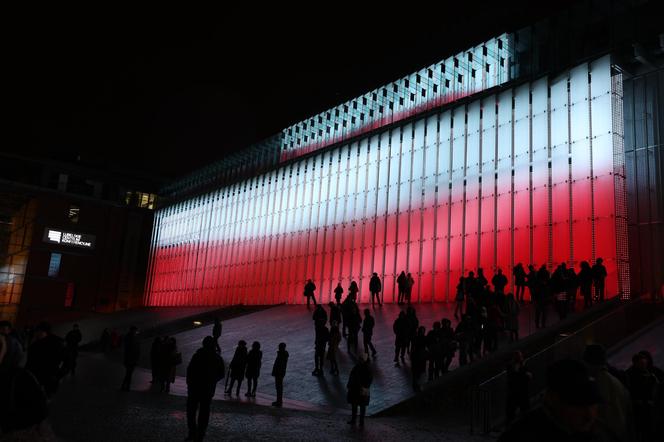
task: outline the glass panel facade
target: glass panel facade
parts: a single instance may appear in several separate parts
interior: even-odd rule
[[[410,272],[415,280],[412,301],[421,303],[452,300],[458,277],[481,266],[489,278],[499,266],[509,278],[516,263],[552,266],[562,262],[578,267],[578,262],[603,257],[610,275],[606,287],[610,296],[621,291],[616,240],[622,233],[615,216],[619,192],[615,169],[612,107],[616,106],[608,57],[575,68],[554,79],[543,78],[457,106],[433,112],[354,141],[292,161],[279,168],[158,210],[147,293],[148,305],[197,305],[301,303],[305,279],[314,279],[319,299],[328,302],[338,281],[346,288],[354,279],[361,288],[360,300],[369,301],[368,280],[374,271],[383,279],[385,302],[396,301],[396,278],[401,271]],[[464,80],[473,69],[467,60],[445,63],[444,74],[437,64],[430,79],[427,70],[408,78],[408,90],[402,81],[375,95],[390,100],[401,95],[408,104],[413,93],[413,107],[403,104],[401,112],[427,105],[421,93],[437,96],[430,84],[444,85],[443,79],[450,76],[450,89],[461,95],[465,89],[500,84],[484,69],[481,80]],[[342,104],[329,118],[342,122],[353,110],[352,102],[347,112]],[[342,139],[341,132],[330,135],[329,139]],[[347,125],[347,132],[358,130],[357,126]],[[376,107],[367,99],[367,108]]]

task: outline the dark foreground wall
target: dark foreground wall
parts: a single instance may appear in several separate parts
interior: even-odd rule
[[[649,293],[664,289],[664,104],[664,69],[660,68],[649,73],[624,80],[624,102],[626,169],[628,200],[629,241],[630,251],[632,294]]]

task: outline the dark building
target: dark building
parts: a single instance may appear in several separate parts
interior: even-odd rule
[[[47,318],[53,322],[84,316],[94,312],[107,312],[141,306],[155,199],[155,190],[159,185],[159,180],[100,170],[80,165],[1,154],[0,160],[0,317],[25,323]]]

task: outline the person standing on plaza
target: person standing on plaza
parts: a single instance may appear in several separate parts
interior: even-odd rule
[[[488,284],[488,280],[484,274],[483,268],[478,268],[476,277],[474,279],[474,284],[471,284],[471,293],[476,294],[481,292],[485,289]]]
[[[315,337],[315,368],[311,375],[316,376],[320,376],[324,375],[324,369],[325,353],[327,345],[330,339],[330,333],[328,329],[324,323],[316,326]]]
[[[379,306],[382,306],[382,303],[380,295],[382,288],[381,280],[378,276],[378,274],[374,272],[370,280],[369,287],[371,295],[371,302],[374,307],[374,300],[377,300]]]
[[[364,312],[365,317],[362,323],[362,327],[364,350],[365,353],[369,354],[369,350],[371,350],[371,355],[375,358],[377,353],[375,348],[372,342],[373,331],[375,326],[375,320],[371,313],[369,309],[365,309]]]
[[[11,322],[4,320],[6,321],[0,321],[0,335],[4,336],[5,346],[4,356],[0,362],[0,369],[5,368],[16,368],[21,364],[24,354],[23,346],[12,330]]]
[[[122,383],[121,390],[125,391],[129,391],[131,386],[131,382],[134,370],[140,358],[140,343],[138,337],[138,330],[136,326],[131,326],[129,331],[124,340],[124,356],[125,376]]]
[[[433,328],[426,334],[426,345],[428,353],[428,380],[431,381],[439,377],[442,371],[443,359],[442,355],[441,328],[441,324],[438,320],[433,323]]]
[[[175,383],[176,367],[182,363],[182,354],[178,351],[176,338],[172,337],[168,337],[163,345],[162,374],[161,391],[169,392],[171,384]]]
[[[215,340],[212,336],[208,336],[203,339],[201,348],[193,355],[186,372],[187,394],[187,416],[188,434],[187,441],[202,441],[208,425],[211,401],[215,393],[217,383],[225,376],[225,369],[223,359],[216,351]]]
[[[334,295],[336,302],[338,306],[341,304],[341,301],[344,290],[341,284],[341,282],[339,282],[334,290]]]
[[[595,290],[595,300],[598,302],[603,302],[605,294],[605,280],[607,276],[607,272],[606,268],[603,264],[603,258],[598,258],[595,265],[592,268],[592,274],[593,282]]]
[[[373,380],[373,375],[368,360],[368,354],[364,353],[360,355],[357,363],[351,371],[347,385],[347,400],[352,408],[352,413],[351,420],[347,422],[352,425],[356,424],[358,407],[360,412],[359,423],[360,428],[364,426],[364,420],[366,412],[366,408],[370,401],[370,387]]]
[[[425,326],[420,326],[417,330],[416,335],[412,341],[410,354],[412,377],[412,385],[415,392],[421,391],[419,380],[426,370],[426,365],[428,358],[426,334],[425,333]]]
[[[330,323],[335,322],[338,324],[340,324],[342,320],[342,315],[340,306],[331,301],[330,300],[329,307],[330,311],[329,316]]]
[[[347,345],[347,350],[350,354],[352,348],[357,354],[358,338],[359,332],[361,328],[361,324],[362,320],[359,308],[356,302],[355,303],[351,297],[348,307],[348,317],[344,320],[348,322],[347,323],[348,332]]]
[[[405,363],[405,354],[409,339],[409,333],[408,320],[404,311],[401,311],[393,324],[393,331],[395,335],[395,354],[394,359],[395,367],[399,367],[399,357],[402,363]]]
[[[260,349],[260,343],[256,341],[253,341],[251,350],[247,354],[246,376],[248,387],[247,392],[244,396],[251,397],[255,397],[256,393],[257,383],[260,371],[262,360],[262,352]]]
[[[543,264],[537,272],[537,277],[535,303],[535,320],[536,328],[545,328],[548,312],[548,306],[551,294],[550,280],[550,276],[545,264]]]
[[[404,301],[406,289],[407,278],[405,272],[406,271],[402,271],[397,278],[396,283],[397,281],[398,295],[398,305],[402,305]]]
[[[514,281],[515,291],[515,298],[519,303],[523,304],[524,300],[524,295],[526,283],[526,279],[527,275],[525,271],[522,263],[518,263],[513,270]]]
[[[242,382],[245,375],[245,371],[247,362],[247,352],[246,341],[240,340],[230,364],[230,384],[224,393],[232,396],[233,385],[237,381],[236,397],[239,397],[239,394]]]
[[[62,372],[62,366],[65,356],[65,350],[63,340],[59,337],[52,334],[50,324],[43,322],[36,327],[34,339],[28,349],[27,361],[25,368],[33,374],[37,380],[43,387],[47,397],[51,397],[57,390]]]
[[[348,291],[349,296],[355,303],[359,303],[358,292],[359,294],[359,288],[356,282],[357,281],[352,280],[350,284]]]
[[[281,407],[283,402],[283,382],[286,372],[289,354],[286,350],[286,344],[282,342],[278,346],[277,356],[275,360],[271,374],[275,378],[276,398],[272,405],[277,407]]]
[[[491,281],[494,287],[494,292],[500,304],[504,299],[504,290],[508,283],[506,276],[502,273],[502,269],[498,268],[496,273],[493,277]]]
[[[461,315],[463,315],[463,307],[465,295],[465,279],[463,276],[459,278],[459,281],[456,287],[456,291],[455,300],[456,305],[455,306],[454,317],[458,320]]]
[[[442,359],[437,370],[441,373],[445,373],[449,371],[449,368],[454,357],[458,346],[458,342],[455,338],[455,332],[449,319],[443,318],[441,321],[440,337],[442,353]]]
[[[305,283],[304,291],[304,295],[307,299],[307,306],[309,309],[310,305],[310,302],[313,300],[314,305],[317,305],[315,294],[316,287],[312,280],[308,279],[306,285]]]
[[[75,374],[79,349],[79,345],[82,340],[82,335],[79,328],[78,324],[74,324],[72,329],[65,336],[66,361],[65,362],[65,373],[70,373],[75,376]]]
[[[530,264],[528,267],[529,270],[526,278],[527,284],[529,290],[530,298],[530,302],[533,303],[537,296],[536,289],[537,291],[537,271],[534,265]]]
[[[414,339],[415,339],[419,325],[419,320],[413,307],[409,306],[406,311],[406,315],[408,327],[408,337],[407,350],[409,353]]]
[[[519,320],[520,306],[512,293],[509,293],[506,300],[505,304],[504,313],[504,319],[505,329],[509,335],[510,342],[518,341],[519,337]]]
[[[326,312],[323,307],[322,304],[317,304],[315,308],[314,312],[312,316],[312,320],[314,321],[315,329],[316,329],[320,326],[324,326],[327,322],[328,317]]]
[[[580,290],[584,300],[584,309],[589,309],[592,305],[592,292],[593,276],[591,267],[587,261],[582,261],[580,265],[581,269],[577,277],[579,282]]]
[[[341,334],[339,329],[339,325],[338,321],[333,320],[331,323],[327,358],[330,363],[330,374],[335,376],[339,376],[339,371],[338,367],[337,358],[339,345],[341,341]]]
[[[408,305],[412,304],[411,303],[412,292],[415,282],[410,272],[409,274],[408,272],[407,276],[405,288],[406,292],[405,293],[405,297]]]
[[[220,317],[215,317],[214,322],[212,333],[212,336],[215,341],[215,349],[219,354],[221,353],[221,349],[219,344],[219,340],[222,333],[222,324],[219,318]]]

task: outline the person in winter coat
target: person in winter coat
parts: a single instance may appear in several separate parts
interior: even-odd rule
[[[324,324],[317,327],[315,333],[315,368],[311,375],[316,376],[322,376],[324,373],[324,368],[325,352],[327,344],[330,338],[330,333],[327,327]]]
[[[401,358],[401,362],[405,364],[405,354],[409,341],[409,333],[408,320],[404,311],[401,311],[393,324],[393,331],[395,335],[395,354],[394,358],[395,366],[399,368],[399,357]]]
[[[61,366],[64,360],[65,352],[63,340],[59,337],[51,334],[51,325],[42,321],[37,327],[35,333],[35,338],[28,348],[27,362],[25,368],[31,372],[42,386],[47,396],[50,397],[57,391],[62,370]]]
[[[456,289],[455,301],[456,305],[455,306],[454,316],[457,320],[463,313],[463,307],[466,289],[465,288],[465,278],[460,276]]]
[[[173,337],[168,338],[163,346],[162,367],[161,391],[169,392],[171,384],[175,382],[176,367],[182,363],[182,354],[178,351],[176,339]]]
[[[335,289],[334,290],[334,295],[336,302],[337,306],[341,304],[341,301],[344,290],[340,282],[339,282]]]
[[[506,300],[505,304],[504,319],[505,329],[509,334],[510,342],[519,340],[519,319],[520,307],[513,294],[509,293]]]
[[[211,336],[206,336],[202,342],[202,347],[193,355],[186,372],[187,392],[187,409],[188,441],[199,441],[203,440],[209,420],[211,401],[215,393],[217,383],[225,376],[225,369],[223,360],[215,348],[215,339]]]
[[[289,354],[286,350],[286,344],[282,342],[278,346],[278,350],[271,374],[275,378],[276,398],[272,405],[277,407],[281,407],[283,402],[283,382],[286,372]]]
[[[305,285],[304,290],[304,295],[307,299],[307,306],[309,309],[310,303],[313,300],[314,305],[317,305],[315,295],[316,286],[310,278]]]
[[[365,353],[369,354],[369,350],[371,350],[374,359],[377,353],[375,348],[372,342],[373,331],[375,326],[375,320],[371,313],[369,309],[364,310],[365,317],[362,323],[362,327],[364,350]]]
[[[516,293],[515,294],[515,298],[521,305],[524,301],[524,295],[526,283],[526,279],[527,275],[524,268],[522,263],[518,263],[513,269],[514,283]]]
[[[329,315],[330,323],[335,322],[338,324],[340,324],[342,320],[341,307],[338,305],[333,302],[329,302],[330,313]]]
[[[589,309],[592,305],[592,285],[593,281],[592,270],[588,262],[584,261],[580,263],[581,269],[577,277],[579,284],[581,294],[584,300],[584,309]]]
[[[352,413],[351,420],[347,422],[352,425],[356,424],[358,407],[360,411],[359,423],[360,427],[364,427],[364,419],[367,407],[370,401],[370,387],[373,379],[373,375],[368,360],[368,354],[361,354],[357,363],[351,371],[347,385],[347,400],[352,408]]]
[[[262,357],[262,352],[260,349],[260,342],[254,341],[250,350],[247,355],[247,361],[245,374],[247,379],[248,388],[245,396],[250,397],[255,397],[256,394],[257,382],[260,372]]]
[[[330,374],[335,376],[339,376],[339,371],[338,367],[337,358],[339,345],[341,341],[341,334],[339,329],[339,325],[337,321],[331,321],[329,343],[328,347],[327,358],[330,363]]]
[[[82,340],[82,335],[80,330],[78,324],[74,324],[72,329],[65,336],[65,343],[66,357],[64,371],[69,372],[73,375],[75,375],[76,368],[79,349],[79,345]]]
[[[410,305],[412,292],[415,282],[411,274],[412,273],[408,273],[406,278],[405,289],[405,296],[407,304]]]
[[[377,273],[374,272],[370,280],[369,287],[371,295],[371,299],[372,307],[374,304],[374,300],[377,300],[379,306],[382,306],[382,302],[381,299],[380,294],[382,287],[381,281]]]
[[[214,323],[212,332],[212,336],[215,340],[215,347],[216,351],[220,354],[221,353],[221,349],[218,342],[220,337],[222,333],[222,324],[219,318],[215,316]]]
[[[419,392],[421,389],[419,384],[419,380],[426,370],[426,363],[428,358],[427,343],[425,332],[425,327],[420,326],[415,337],[412,342],[412,346],[410,355],[411,361],[412,379],[412,383],[414,391]]]
[[[121,389],[124,391],[129,391],[130,389],[133,372],[140,358],[140,343],[137,335],[138,331],[137,327],[131,326],[129,333],[125,336],[124,343],[124,365],[126,370]]]
[[[312,318],[314,322],[315,328],[317,328],[320,326],[324,326],[326,323],[328,318],[327,313],[323,307],[322,304],[317,304],[313,313]]]
[[[406,291],[407,279],[406,275],[404,271],[402,271],[399,275],[396,280],[398,289],[398,305],[402,305],[404,301]]]
[[[230,386],[226,389],[225,394],[232,395],[233,384],[237,381],[236,397],[239,397],[239,393],[244,376],[247,362],[247,349],[245,340],[240,340],[230,364]]]
[[[359,288],[356,282],[352,280],[348,289],[348,295],[355,303],[359,302],[358,299]]]
[[[605,280],[607,276],[607,272],[606,268],[603,264],[603,258],[598,258],[595,265],[593,265],[592,270],[593,284],[595,288],[595,300],[599,302],[604,302],[604,296]]]

